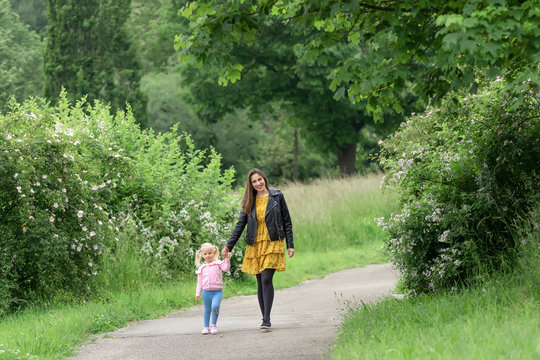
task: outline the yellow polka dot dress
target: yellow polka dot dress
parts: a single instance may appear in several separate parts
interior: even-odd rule
[[[277,271],[285,271],[286,265],[284,250],[284,241],[280,240],[276,241],[271,241],[265,222],[265,216],[268,200],[268,196],[256,197],[257,234],[254,245],[247,245],[242,267],[242,272],[254,275],[259,274],[265,269],[274,269]]]

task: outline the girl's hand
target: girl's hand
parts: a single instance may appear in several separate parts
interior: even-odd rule
[[[225,246],[222,250],[222,254],[223,258],[227,258],[228,257],[229,249],[226,247]]]
[[[199,298],[199,296],[196,296],[196,301],[198,304]]]
[[[288,254],[289,258],[292,258],[294,255],[294,248],[288,248]]]

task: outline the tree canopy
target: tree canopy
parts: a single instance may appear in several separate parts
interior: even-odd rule
[[[504,76],[511,80],[511,85],[521,84],[522,88],[540,84],[540,3],[536,0],[523,1],[511,0],[461,0],[449,2],[444,0],[344,1],[322,0],[202,0],[190,2],[182,11],[189,20],[192,30],[189,34],[181,34],[176,37],[176,45],[182,55],[195,58],[200,64],[209,63],[221,66],[219,81],[224,84],[238,80],[261,55],[255,54],[249,62],[240,63],[227,51],[233,46],[253,46],[269,35],[278,25],[307,37],[295,47],[300,59],[309,63],[328,63],[327,48],[339,43],[344,43],[357,47],[357,51],[346,54],[331,64],[326,75],[331,79],[330,87],[338,99],[346,96],[354,103],[367,100],[367,109],[380,119],[384,108],[392,108],[398,112],[403,111],[399,94],[410,85],[415,94],[426,103],[431,99],[437,100],[450,90],[467,88],[474,92],[478,84],[478,73],[489,78]],[[286,35],[275,39],[271,46],[287,40]]]
[[[45,59],[45,96],[54,103],[58,100],[61,89],[65,88],[71,100],[77,100],[86,95],[89,102],[97,99],[110,103],[113,110],[122,109],[129,103],[137,120],[142,124],[146,124],[146,99],[139,89],[140,75],[140,66],[125,27],[125,23],[130,13],[130,0],[113,1],[107,0],[93,0],[82,3],[72,0],[49,0],[47,35]]]
[[[305,61],[297,46],[310,38],[307,34],[300,33],[282,23],[276,23],[265,35],[248,46],[240,43],[221,49],[221,56],[232,64],[249,64],[245,66],[239,65],[229,72],[220,71],[220,65],[213,62],[204,63],[204,69],[200,70],[190,67],[186,74],[193,100],[202,116],[215,118],[231,112],[238,108],[250,108],[252,113],[267,113],[273,104],[279,103],[279,107],[285,111],[288,121],[303,132],[308,140],[315,144],[320,152],[336,154],[342,175],[355,173],[357,146],[362,140],[361,131],[368,125],[373,123],[373,117],[365,111],[366,101],[361,101],[354,104],[342,97],[336,98],[330,88],[332,82],[328,78],[328,73],[343,56],[353,54],[357,51],[357,45],[338,42],[328,45],[321,54],[319,61]],[[387,122],[383,125],[394,124],[401,119],[386,113]],[[236,82],[235,72],[243,70],[243,81]],[[225,88],[218,86],[217,81],[218,77],[222,84],[234,83]],[[267,16],[266,23],[272,20]]]
[[[0,67],[0,107],[0,111],[7,111],[9,100],[13,95],[17,101],[21,101],[26,98],[32,96],[40,96],[43,78],[42,63],[42,45],[38,35],[26,26],[22,24],[17,14],[12,11],[10,4],[8,0],[0,0],[0,44],[0,52],[1,56]]]
[[[22,22],[29,25],[31,29],[37,33],[43,38],[46,32],[47,18],[47,1],[43,0],[8,0],[11,4],[13,10],[19,15]]]
[[[216,79],[219,75],[216,67],[206,66],[201,72],[193,66],[185,68],[186,78],[190,92],[191,101],[195,104],[200,116],[210,121],[217,121],[228,113],[232,113],[237,109],[250,109],[252,116],[273,112],[273,106],[277,103],[288,121],[303,132],[312,143],[316,144],[319,151],[325,153],[331,152],[337,155],[342,174],[349,174],[355,171],[356,144],[359,140],[359,132],[371,119],[359,104],[353,104],[345,100],[335,100],[329,88],[330,82],[325,76],[325,67],[298,62],[294,49],[295,44],[298,40],[293,34],[287,33],[290,40],[273,47],[264,53],[245,75],[241,81],[226,87],[218,86]],[[227,53],[239,61],[247,61],[267,46],[270,39],[266,39],[253,47],[232,49]]]

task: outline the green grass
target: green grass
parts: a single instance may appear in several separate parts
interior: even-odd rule
[[[20,358],[58,359],[72,353],[72,347],[87,339],[89,334],[112,330],[124,325],[131,320],[157,317],[181,306],[188,306],[192,301],[193,290],[190,282],[184,281],[164,287],[158,288],[144,287],[135,292],[120,293],[107,301],[91,301],[83,305],[66,305],[45,307],[37,306],[28,309],[21,313],[3,319],[0,325],[0,349],[7,351],[0,355],[0,359],[14,359],[19,358],[9,354],[20,351]]]
[[[540,250],[538,234],[538,223],[535,232],[526,237],[529,244],[521,259],[520,265],[513,274],[500,275],[493,278],[486,278],[475,286],[452,293],[429,295],[404,300],[388,299],[379,304],[350,310],[346,315],[333,354],[332,359],[540,359]]]
[[[105,256],[106,265],[112,275],[103,277],[103,299],[90,300],[85,304],[57,305],[34,305],[19,313],[4,318],[0,323],[0,359],[60,359],[74,354],[76,347],[88,340],[90,334],[109,331],[125,326],[128,322],[159,317],[181,308],[186,308],[195,304],[195,275],[190,275],[178,280],[156,285],[155,269],[141,267],[140,255],[129,248],[129,242],[122,240],[119,246],[126,246],[117,250],[117,254],[122,254],[120,260]],[[335,271],[387,261],[381,252],[382,234],[375,225],[373,218],[387,215],[396,207],[394,194],[381,192],[379,188],[380,176],[319,181],[309,185],[297,184],[282,187],[290,209],[294,227],[296,255],[291,259],[287,259],[287,272],[276,274],[275,285],[277,289],[296,285],[306,280],[317,278]],[[228,279],[225,284],[224,297],[256,293],[256,287],[254,277],[241,281]]]
[[[276,274],[274,283],[276,288],[283,288],[296,285],[303,281],[318,278],[331,273],[346,269],[387,262],[387,258],[382,253],[380,243],[371,242],[356,248],[348,248],[325,252],[309,253],[298,253],[291,259],[287,259],[287,268],[286,272]]]

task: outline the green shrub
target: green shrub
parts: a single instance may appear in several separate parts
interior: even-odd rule
[[[0,224],[1,241],[0,246],[2,289],[1,310],[37,296],[48,296],[58,292],[87,293],[97,272],[96,266],[109,232],[110,219],[103,202],[104,198],[95,194],[91,187],[98,185],[99,174],[85,169],[84,164],[95,161],[88,153],[79,151],[79,146],[91,139],[63,131],[54,113],[33,103],[23,106],[17,106],[8,114],[0,118],[0,209],[2,213]],[[100,156],[105,158],[109,155],[101,150]]]
[[[405,285],[412,290],[418,292],[448,288],[468,280],[480,271],[497,271],[513,263],[520,244],[516,244],[512,233],[516,220],[526,214],[538,201],[540,139],[539,103],[536,91],[523,92],[515,97],[502,81],[496,81],[474,96],[453,93],[446,97],[439,108],[430,108],[423,114],[412,116],[397,133],[383,142],[380,160],[387,172],[385,183],[398,189],[402,196],[402,212],[378,221],[387,234],[386,250],[392,261],[401,272]]]
[[[156,134],[139,128],[130,112],[111,115],[108,107],[97,102],[93,107],[82,100],[73,106],[63,96],[57,107],[51,108],[41,101],[29,101],[22,105],[14,104],[10,112],[0,118],[0,257],[0,314],[28,301],[65,294],[84,295],[94,292],[115,274],[99,274],[110,269],[102,268],[101,259],[105,251],[114,260],[119,241],[130,241],[129,247],[143,255],[141,265],[159,269],[165,275],[194,270],[194,252],[202,242],[209,241],[223,247],[238,209],[237,199],[232,193],[233,170],[222,172],[220,156],[212,150],[207,154],[196,149],[189,136],[177,136],[175,132]],[[233,258],[233,273],[239,275],[240,251]]]

